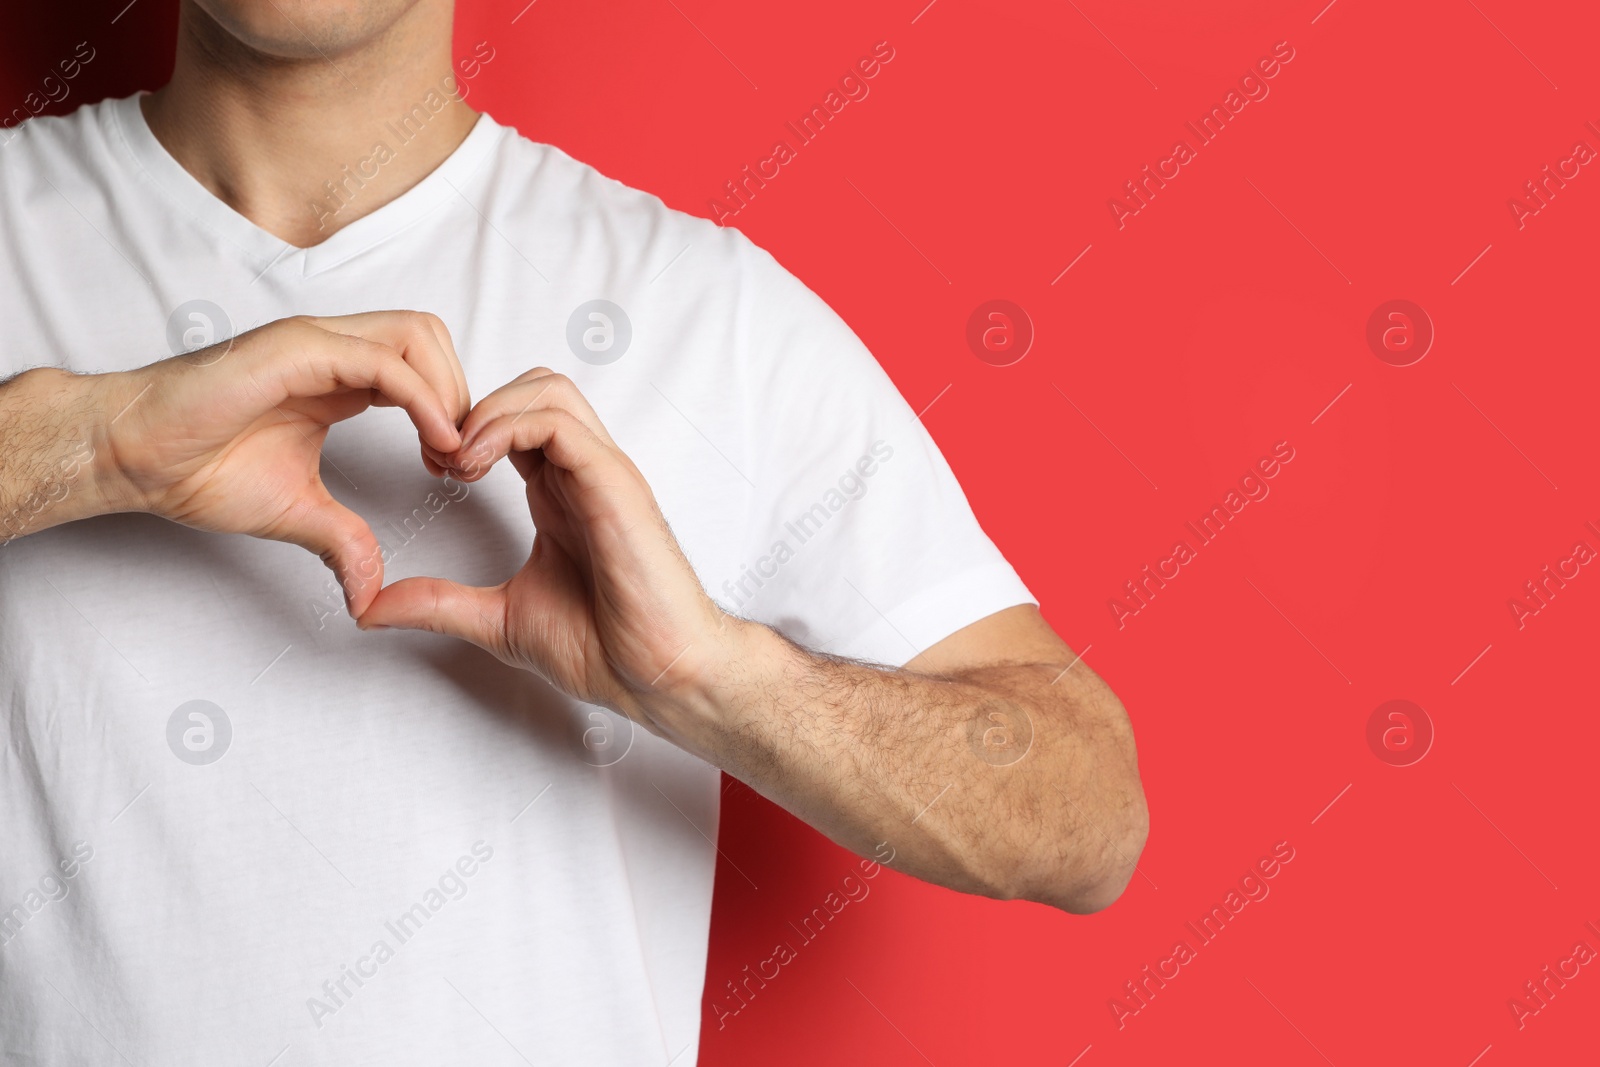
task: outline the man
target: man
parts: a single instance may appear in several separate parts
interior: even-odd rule
[[[681,214],[467,108],[451,65],[449,0],[184,0],[175,73],[164,90],[26,123],[0,151],[0,281],[6,326],[0,423],[0,701],[6,734],[0,790],[0,1032],[17,1062],[692,1064],[696,1054],[722,768],[874,863],[964,891],[1092,913],[1121,893],[1145,839],[1146,815],[1129,725],[1119,702],[1042,620],[1028,592],[983,533],[923,427],[858,341],[819,299],[736,232]]]

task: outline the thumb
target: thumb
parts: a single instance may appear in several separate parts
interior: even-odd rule
[[[333,571],[343,593],[347,608],[353,617],[359,617],[382,587],[384,569],[381,546],[366,521],[327,495],[320,505],[308,509],[298,516],[295,523],[281,538],[317,554]]]
[[[499,657],[505,648],[505,593],[503,587],[485,588],[465,586],[445,579],[417,577],[404,579],[382,589],[357,620],[361,629],[390,628],[416,629],[449,635],[472,643]]]

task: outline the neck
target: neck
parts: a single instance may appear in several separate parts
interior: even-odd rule
[[[466,137],[478,115],[457,96],[450,48],[452,11],[448,0],[421,0],[374,38],[335,52],[294,58],[264,54],[233,36],[191,1],[182,4],[176,62],[170,83],[142,100],[145,119],[162,146],[209,191],[266,231],[297,247],[308,247],[393,200],[431,173]]]

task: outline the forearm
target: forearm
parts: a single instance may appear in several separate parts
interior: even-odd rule
[[[1051,664],[995,666],[944,677],[881,668],[809,654],[764,627],[740,622],[743,656],[700,704],[668,717],[683,735],[674,740],[724,769],[850,849],[869,856],[887,841],[899,870],[955,889],[1003,898],[1027,898],[1073,911],[1092,911],[1111,903],[1131,876],[1146,831],[1146,814],[1130,729],[1120,703],[1087,667]]]
[[[100,461],[105,448],[105,429],[110,417],[102,410],[104,391],[93,387],[93,379],[50,368],[26,371],[0,384],[0,544],[60,524],[112,510]]]

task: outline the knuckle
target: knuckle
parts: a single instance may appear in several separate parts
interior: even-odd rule
[[[557,409],[551,412],[551,416],[554,430],[575,438],[587,444],[598,440],[586,424],[579,418],[571,412]]]
[[[351,336],[349,340],[351,349],[357,353],[381,360],[398,361],[403,359],[401,351],[388,343],[361,337]]]
[[[551,405],[562,406],[569,405],[581,396],[575,383],[567,375],[557,372],[553,372],[538,380],[542,389],[541,396],[547,396]]]
[[[292,346],[299,347],[309,346],[318,335],[326,332],[311,321],[309,316],[296,315],[282,319],[270,324],[265,329],[271,332],[275,340],[280,340]]]

